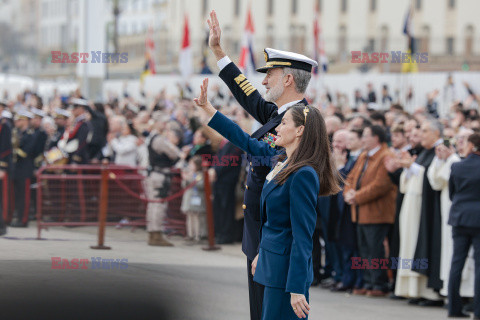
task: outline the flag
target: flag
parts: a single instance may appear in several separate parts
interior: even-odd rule
[[[408,47],[407,52],[411,54],[412,58],[416,52],[414,32],[413,23],[413,8],[414,7],[410,6],[407,12],[404,24],[403,30],[403,34],[407,35],[408,39]],[[417,72],[418,68],[417,64],[411,58],[411,62],[405,63],[402,64],[402,72]]]
[[[253,51],[253,44],[252,46],[253,40],[254,28],[253,21],[251,13],[251,9],[249,5],[247,13],[244,35],[243,36],[242,47],[240,57],[239,66],[242,71],[246,74],[252,74],[255,69],[255,61]]]
[[[318,4],[315,9],[315,13],[313,29],[314,33],[314,60],[318,62],[319,66],[321,66],[321,72],[327,72],[328,66],[328,61],[327,57],[325,53],[324,42],[320,25],[319,21],[320,19],[320,14]],[[314,67],[313,71],[314,75],[318,74],[318,67]]]
[[[191,50],[190,44],[189,29],[188,18],[185,14],[184,27],[182,41],[181,50],[179,56],[178,65],[181,75],[185,78],[193,73],[193,66]]]
[[[145,42],[145,57],[146,63],[145,61],[144,69],[140,77],[140,81],[143,82],[145,77],[145,76],[156,73],[155,69],[155,65],[153,57],[154,57],[154,48],[153,33],[153,29],[154,28],[150,27],[149,28]]]

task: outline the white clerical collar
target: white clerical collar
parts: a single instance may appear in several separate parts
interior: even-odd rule
[[[444,142],[443,138],[438,139],[434,144],[433,147],[436,147],[440,145]]]
[[[303,100],[296,100],[298,101],[293,101],[285,104],[281,106],[278,110],[278,114],[280,114],[284,112],[287,108],[302,101]]]
[[[378,151],[379,151],[381,146],[377,146],[377,147],[373,149],[368,152],[368,156],[371,157]]]

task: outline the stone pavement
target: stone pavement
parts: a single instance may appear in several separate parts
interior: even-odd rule
[[[55,227],[41,233],[43,240],[36,240],[36,227],[32,224],[28,229],[9,228],[6,236],[0,238],[0,299],[2,319],[138,319],[177,320],[249,319],[248,294],[246,280],[246,261],[239,244],[222,246],[222,250],[209,252],[201,250],[201,245],[189,246],[179,237],[173,237],[174,247],[153,247],[146,245],[147,232],[139,228],[132,232],[129,227],[118,230],[112,227],[107,228],[105,245],[111,246],[112,250],[94,250],[89,247],[96,244],[96,227],[81,227],[73,228]],[[330,292],[319,288],[312,288],[310,292],[312,309],[309,320],[339,319],[392,319],[446,319],[447,311],[442,308],[427,308],[408,306],[406,301],[394,301],[384,298],[370,298]],[[104,259],[128,259],[128,268],[115,270],[93,269],[90,262],[88,270],[52,270],[52,256],[64,259],[100,257]]]

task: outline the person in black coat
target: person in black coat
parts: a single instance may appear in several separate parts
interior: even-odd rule
[[[107,135],[109,131],[109,125],[104,111],[104,107],[102,103],[95,103],[93,108],[89,105],[85,106],[91,117],[89,122],[92,129],[92,136],[91,140],[88,144],[88,149],[89,159],[95,159],[100,160],[102,157],[102,148],[106,145],[107,141]]]
[[[453,246],[453,254],[450,271],[448,288],[449,312],[449,317],[469,317],[462,312],[462,302],[459,294],[462,272],[471,244],[474,249],[475,271],[474,298],[474,319],[480,319],[480,170],[480,133],[474,133],[468,139],[467,158],[462,161],[452,165],[449,183],[450,198],[452,202],[448,223],[452,226]]]
[[[266,74],[262,84],[267,88],[265,99],[241,72],[225,53],[220,44],[220,36],[221,32],[216,13],[212,10],[208,23],[210,30],[209,45],[216,58],[220,71],[219,76],[228,87],[239,104],[256,120],[262,125],[251,137],[260,140],[267,141],[275,148],[275,129],[279,124],[288,107],[297,103],[308,104],[304,97],[305,91],[310,79],[312,67],[318,66],[317,62],[302,55],[268,48],[264,50],[266,66],[256,70]],[[243,208],[244,212],[244,224],[242,244],[242,250],[247,257],[247,269],[249,290],[250,314],[252,320],[261,319],[264,289],[262,285],[253,281],[251,264],[256,255],[260,241],[260,197],[263,185],[272,166],[247,154],[249,165]]]
[[[236,201],[235,192],[239,177],[241,168],[241,155],[243,152],[232,143],[224,139],[220,144],[218,152],[215,156],[220,161],[212,161],[212,168],[215,173],[215,181],[213,185],[213,197],[214,195],[213,206],[214,219],[216,242],[219,244],[224,244],[233,243],[235,239],[235,213]],[[228,163],[221,160],[228,159]],[[233,162],[232,159],[239,159]]]

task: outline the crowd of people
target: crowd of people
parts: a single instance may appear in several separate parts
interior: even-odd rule
[[[451,165],[469,155],[469,141],[478,149],[479,117],[476,103],[479,97],[470,90],[466,101],[452,101],[450,112],[440,117],[437,111],[424,105],[409,113],[396,101],[388,100],[387,108],[379,107],[370,88],[363,98],[358,90],[352,106],[345,100],[336,105],[327,94],[316,106],[324,116],[336,165],[345,178],[343,193],[319,201],[317,228],[314,235],[315,279],[313,284],[335,291],[351,291],[356,294],[383,296],[390,292],[393,298],[409,297],[411,304],[443,305],[443,298],[447,293],[453,247],[452,228],[448,223],[451,201],[448,190]],[[25,227],[33,214],[29,199],[29,189],[35,178],[34,173],[41,165],[58,161],[58,154],[70,164],[111,163],[148,168],[145,187],[149,198],[163,198],[169,194],[168,172],[172,166],[183,170],[184,186],[196,179],[197,185],[184,195],[182,210],[187,216],[187,240],[192,244],[206,237],[205,208],[202,174],[202,160],[235,156],[241,159],[242,151],[206,126],[208,120],[194,108],[186,89],[172,97],[163,92],[142,102],[136,101],[125,92],[122,97],[111,96],[105,103],[93,103],[85,101],[78,90],[67,96],[54,95],[45,102],[34,92],[28,90],[14,97],[5,96],[0,102],[1,121],[0,138],[0,162],[2,177],[13,184],[14,204],[9,204],[14,216],[3,215],[11,227]],[[221,245],[241,241],[242,230],[240,201],[249,163],[241,160],[237,165],[225,165],[220,161],[211,161],[210,176],[213,180],[213,203],[216,239]],[[237,105],[230,94],[217,85],[212,88],[211,98],[215,106],[250,134],[257,125],[252,118]],[[171,245],[163,236],[166,204],[151,203],[147,211],[149,243],[153,245]],[[461,283],[461,297],[473,297],[473,254],[470,250]],[[389,270],[372,266],[372,260],[389,258]],[[325,253],[325,263],[321,266],[322,245]],[[408,261],[410,268],[404,268],[401,261]],[[418,257],[428,257],[428,261],[419,261]]]

